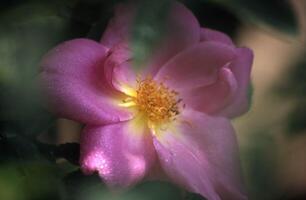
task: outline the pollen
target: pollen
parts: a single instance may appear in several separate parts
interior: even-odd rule
[[[173,121],[179,113],[179,105],[181,101],[178,97],[178,93],[175,91],[170,89],[165,85],[161,81],[161,83],[154,80],[150,77],[146,77],[146,78],[142,80],[138,78],[137,82],[137,86],[135,92],[136,92],[135,96],[127,98],[123,102],[123,106],[131,107],[131,105],[137,109],[148,121],[148,124],[154,124],[154,126],[157,126]]]
[[[175,119],[175,118],[179,113],[179,109],[178,105],[181,100],[177,99],[178,94],[175,90],[171,90],[162,83],[155,82],[151,77],[148,77],[143,80],[138,80],[138,85],[136,91],[136,97],[135,102],[140,112],[144,113],[150,122],[155,124],[159,124],[169,122]]]

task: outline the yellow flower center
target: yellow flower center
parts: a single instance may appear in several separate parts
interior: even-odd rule
[[[125,92],[130,96],[124,100],[122,105],[128,107],[135,106],[138,112],[147,119],[149,126],[155,126],[153,127],[159,126],[172,121],[176,119],[175,118],[179,113],[179,104],[181,101],[181,99],[178,99],[178,93],[175,91],[170,89],[163,84],[158,82],[154,80],[150,77],[148,77],[142,80],[137,80],[137,86],[135,91]]]

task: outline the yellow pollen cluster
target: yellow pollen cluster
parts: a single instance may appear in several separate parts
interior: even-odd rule
[[[171,90],[162,83],[155,82],[150,76],[142,80],[137,80],[137,86],[136,90],[131,92],[131,90],[126,90],[126,94],[130,95],[127,99],[123,100],[122,106],[129,107],[134,107],[147,119],[149,124],[160,125],[164,123],[170,122],[174,120],[179,113],[179,104],[181,100],[177,99],[178,93],[172,90]]]
[[[179,114],[178,102],[182,101],[177,99],[177,92],[173,91],[168,88],[162,83],[158,83],[148,76],[147,78],[141,81],[138,81],[138,86],[136,92],[136,97],[135,102],[138,108],[141,112],[145,113],[149,121],[157,124],[161,123],[168,122],[175,119],[175,116]]]

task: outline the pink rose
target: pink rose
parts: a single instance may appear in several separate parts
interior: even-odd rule
[[[235,200],[247,198],[242,182],[237,140],[229,119],[245,112],[248,108],[247,91],[250,79],[250,72],[253,58],[252,51],[247,48],[236,48],[230,38],[223,33],[205,28],[201,28],[197,20],[189,10],[180,3],[174,3],[166,20],[167,29],[142,71],[137,73],[133,71],[133,56],[129,46],[130,31],[134,16],[132,7],[125,5],[118,6],[114,17],[110,22],[99,43],[88,39],[75,39],[59,45],[49,52],[43,59],[41,76],[43,88],[54,111],[59,115],[86,124],[81,137],[81,154],[80,163],[82,169],[87,175],[97,171],[105,183],[111,186],[130,186],[141,180],[150,173],[151,177],[158,175],[152,173],[153,169],[164,173],[169,180],[193,192],[198,193],[210,200],[230,199]]]

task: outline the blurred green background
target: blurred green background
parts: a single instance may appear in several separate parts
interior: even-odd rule
[[[79,150],[78,141],[81,125],[65,119],[58,119],[46,110],[38,89],[36,78],[39,71],[38,64],[41,58],[49,49],[66,40],[85,36],[98,41],[113,13],[113,6],[123,0],[56,0],[52,1],[36,0],[2,0],[0,4],[0,150],[0,200],[52,200],[56,199],[87,200],[109,199],[118,200],[180,200],[199,200],[203,198],[198,195],[186,192],[169,183],[161,182],[150,182],[142,183],[130,190],[119,193],[110,193],[97,176],[83,176],[77,165]],[[306,62],[305,35],[306,27],[306,1],[294,0],[187,0],[182,2],[190,8],[203,26],[223,31],[232,37],[239,46],[248,46],[255,51],[255,59],[252,75],[254,89],[251,110],[245,115],[233,121],[237,131],[241,152],[242,163],[251,200],[306,200]],[[138,62],[142,62],[152,47],[156,38],[161,34],[163,17],[166,13],[170,1],[166,0],[155,1],[143,0],[133,32],[134,53]],[[143,31],[143,27],[149,25],[155,30],[154,34]]]

